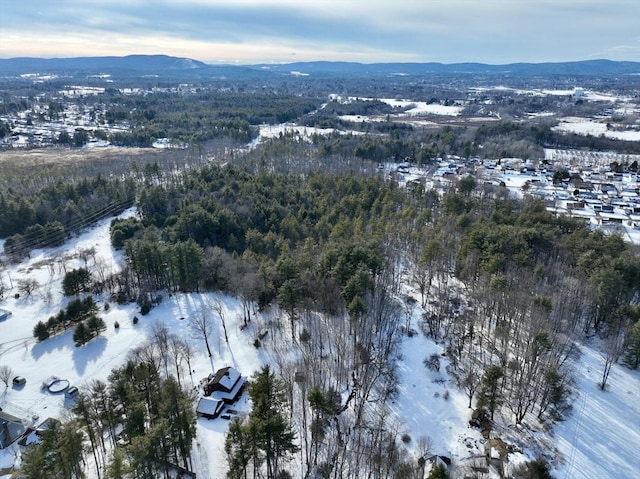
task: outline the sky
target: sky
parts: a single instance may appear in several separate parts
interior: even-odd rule
[[[44,58],[140,54],[164,54],[195,59],[208,63],[246,64],[306,61],[409,62],[479,62],[493,64],[520,62],[574,61],[604,58],[614,60],[640,61],[640,0],[179,0],[21,0],[0,0],[0,58],[24,56]]]

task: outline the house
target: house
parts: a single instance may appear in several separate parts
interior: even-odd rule
[[[243,390],[246,383],[246,379],[242,377],[238,371],[231,367],[225,367],[217,371],[215,375],[210,375],[207,379],[204,389],[205,397],[201,397],[196,408],[196,413],[200,416],[212,419],[218,417],[222,410],[226,404],[232,404],[238,400]]]
[[[27,446],[31,444],[40,444],[42,441],[41,437],[43,432],[50,427],[52,423],[60,423],[57,419],[49,417],[37,426],[32,426],[28,427],[18,442],[19,446]]]
[[[205,396],[200,398],[196,407],[196,414],[201,417],[204,417],[208,419],[214,419],[218,417],[224,407],[225,403],[220,400]]]
[[[20,418],[11,415],[4,412],[0,411],[0,449],[4,449],[20,438],[25,433],[26,429]]]
[[[207,382],[204,387],[205,396],[215,396],[215,398],[223,400],[228,403],[235,402],[239,396],[246,381],[240,374],[238,371],[231,367],[226,367],[218,370],[215,375],[210,375]]]

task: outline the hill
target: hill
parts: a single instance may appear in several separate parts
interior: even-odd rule
[[[114,70],[119,71],[127,71],[143,73],[160,72],[167,70],[190,70],[202,68],[206,68],[205,64],[194,59],[172,57],[165,55],[131,55],[122,57],[112,56],[94,57],[58,58],[43,58],[23,57],[7,59],[0,59],[0,69],[7,75],[26,74],[34,72],[47,73],[69,74],[79,72],[88,72],[102,73]]]
[[[137,77],[151,75],[161,77],[174,77],[178,76],[208,78],[226,77],[231,78],[245,78],[249,77],[268,78],[274,75],[289,75],[293,72],[318,76],[387,76],[392,75],[407,76],[444,75],[507,75],[512,76],[567,75],[604,76],[640,74],[640,63],[603,60],[597,60],[551,63],[516,63],[500,65],[492,65],[480,63],[370,63],[318,61],[280,64],[269,63],[250,65],[210,65],[197,60],[163,55],[131,55],[122,57],[114,56],[66,58],[37,58],[27,57],[0,59],[0,70],[5,78],[35,73],[65,75],[79,75],[106,74]]]
[[[619,62],[607,60],[590,60],[586,61],[551,63],[516,63],[500,65],[494,65],[479,63],[455,63],[451,64],[435,63],[377,63],[367,64],[348,62],[303,62],[277,65],[271,64],[256,65],[260,68],[280,72],[289,72],[293,71],[312,74],[372,75],[418,75],[441,74],[479,74],[502,75],[520,75],[524,76],[537,75],[623,75],[640,73],[640,62]]]

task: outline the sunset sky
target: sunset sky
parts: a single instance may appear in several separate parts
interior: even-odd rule
[[[294,0],[150,0],[0,0],[0,57],[7,58],[20,56],[61,57],[142,54],[163,54],[192,58],[209,63],[239,63],[286,62],[319,60],[371,62],[432,62],[453,63],[470,61],[494,64],[599,59],[640,61],[640,0]]]

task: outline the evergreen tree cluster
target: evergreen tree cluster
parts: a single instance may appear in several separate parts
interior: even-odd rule
[[[25,479],[52,478],[78,478],[87,476],[89,467],[94,468],[98,476],[110,479],[150,479],[160,477],[171,477],[179,468],[192,469],[191,452],[195,435],[195,422],[194,399],[181,382],[169,372],[169,358],[162,355],[162,351],[176,359],[172,367],[180,371],[185,360],[185,343],[162,331],[157,331],[152,341],[132,351],[124,365],[112,371],[107,382],[95,380],[76,398],[70,418],[62,422],[52,421],[41,434],[41,442],[26,447],[19,475]],[[174,355],[179,350],[183,353]]]
[[[320,99],[294,95],[229,92],[213,92],[204,88],[198,91],[180,95],[170,94],[158,94],[133,98],[122,95],[112,98],[109,109],[105,113],[105,121],[110,124],[123,123],[131,125],[130,131],[112,133],[109,137],[109,141],[116,145],[127,146],[148,147],[158,138],[168,137],[175,140],[191,143],[202,143],[216,139],[226,139],[246,144],[256,136],[257,130],[250,125],[283,123],[294,120],[320,106]]]
[[[82,334],[77,337],[80,339],[87,339],[81,342],[83,344],[104,329],[104,321],[97,316],[98,309],[97,305],[91,296],[88,296],[83,299],[75,299],[69,302],[66,309],[60,310],[57,315],[49,317],[46,322],[40,321],[34,326],[34,337],[40,341],[64,331],[74,324],[81,328]],[[74,333],[74,341],[79,342],[76,338]],[[86,325],[82,324],[83,321],[87,321]]]
[[[63,294],[66,296],[75,296],[88,291],[92,283],[91,273],[85,268],[76,268],[66,273],[62,281]]]
[[[27,253],[32,249],[62,244],[70,234],[103,218],[118,214],[128,207],[132,205],[135,194],[135,181],[114,178],[108,179],[99,176],[92,179],[83,179],[75,183],[60,179],[55,184],[21,190],[10,187],[0,193],[0,237],[6,238],[4,251],[11,255],[20,256]]]
[[[383,245],[374,237],[381,235],[385,220],[405,200],[399,190],[377,178],[313,174],[306,181],[291,175],[262,173],[254,174],[234,166],[227,167],[209,166],[195,173],[187,173],[179,182],[165,186],[151,186],[141,191],[139,205],[143,220],[112,223],[111,236],[118,246],[123,243],[128,266],[127,294],[132,297],[159,289],[174,291],[196,291],[203,287],[228,291],[237,296],[248,296],[264,305],[275,299],[292,314],[302,297],[317,301],[321,309],[336,310],[335,295],[324,295],[325,288],[333,288],[337,281],[346,294],[345,299],[349,304],[361,293],[380,267]],[[236,274],[261,276],[261,280],[241,281]],[[348,282],[347,272],[361,275]]]

